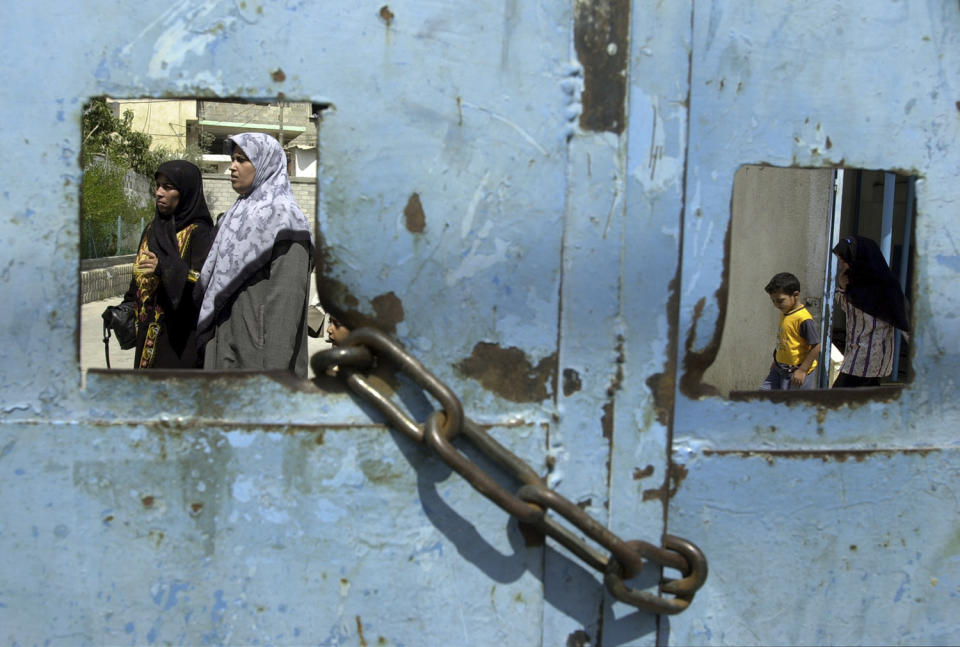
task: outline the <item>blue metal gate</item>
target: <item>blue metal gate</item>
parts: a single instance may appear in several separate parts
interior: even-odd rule
[[[628,0],[325,3],[215,1],[161,5],[42,1],[4,8],[3,158],[2,385],[0,389],[0,632],[9,644],[543,645],[957,643],[960,587],[956,425],[958,231],[953,190],[960,163],[960,7],[954,2],[788,2],[781,6]],[[467,414],[577,505],[620,537],[659,543],[664,532],[692,539],[709,558],[711,574],[688,611],[659,617],[612,600],[598,575],[554,542],[529,535],[428,451],[384,425],[378,413],[339,387],[271,376],[90,373],[82,382],[77,355],[79,112],[90,96],[277,96],[328,104],[320,131],[317,227],[323,240],[321,291],[341,308],[393,335],[460,396]],[[716,352],[726,316],[725,252],[734,172],[745,164],[886,169],[916,175],[913,383],[881,395],[822,394],[786,401],[721,398],[706,390],[700,378]],[[382,383],[422,419],[437,404],[399,377]]]

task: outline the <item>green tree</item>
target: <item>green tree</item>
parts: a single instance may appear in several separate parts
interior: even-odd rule
[[[172,156],[168,151],[150,151],[151,136],[132,129],[133,113],[127,110],[121,118],[115,116],[103,97],[94,98],[85,108],[82,117],[83,139],[81,158],[83,173],[81,197],[81,257],[88,258],[133,253],[139,240],[141,222],[148,222],[154,215],[147,195],[138,200],[124,189],[124,179],[130,171],[151,178],[158,165]]]
[[[135,253],[143,224],[153,218],[153,207],[148,203],[138,205],[124,190],[124,180],[127,170],[108,162],[92,163],[84,172],[81,202],[81,258],[90,258]]]
[[[85,107],[83,115],[83,131],[84,137],[82,149],[83,166],[84,170],[92,163],[105,159],[119,166],[131,169],[140,174],[151,176],[158,165],[171,157],[170,153],[164,150],[150,151],[151,136],[132,129],[133,115],[132,111],[125,111],[122,117],[115,116],[103,97],[96,97]]]

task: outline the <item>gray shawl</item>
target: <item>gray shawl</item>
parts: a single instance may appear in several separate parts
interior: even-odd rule
[[[240,147],[253,164],[255,171],[254,181],[250,192],[238,198],[218,222],[212,246],[201,271],[198,285],[202,295],[198,324],[198,342],[201,346],[212,337],[218,314],[250,277],[271,261],[274,244],[280,241],[308,241],[312,257],[313,244],[312,233],[307,219],[295,201],[287,173],[285,153],[278,142],[271,136],[261,133],[242,133],[228,137],[232,145]]]

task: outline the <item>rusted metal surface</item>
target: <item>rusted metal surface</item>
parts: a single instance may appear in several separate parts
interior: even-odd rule
[[[0,286],[7,308],[0,312],[0,506],[5,567],[0,574],[0,626],[8,643],[128,643],[550,645],[956,643],[955,605],[960,576],[954,483],[958,476],[956,375],[960,373],[956,285],[960,251],[954,192],[960,134],[955,78],[960,71],[960,14],[957,3],[788,2],[775,15],[732,3],[627,1],[440,2],[361,6],[347,2],[264,4],[215,1],[164,6],[42,2],[8,8],[0,78],[5,88],[0,234],[6,244]],[[709,556],[712,573],[691,607],[666,623],[608,597],[600,579],[560,547],[537,543],[443,464],[381,427],[382,415],[322,375],[313,385],[278,376],[97,373],[79,376],[76,343],[80,109],[90,97],[284,97],[328,105],[319,136],[318,271],[321,299],[352,328],[368,323],[389,330],[468,401],[478,423],[529,465],[546,465],[547,484],[618,536],[688,536]],[[917,176],[913,381],[898,392],[721,398],[703,389],[701,376],[724,325],[724,268],[733,176],[742,164],[890,169]],[[521,376],[518,400],[506,375],[487,383],[460,372],[478,344],[517,350],[532,370],[548,359],[548,378]],[[434,407],[403,378],[385,373],[372,377],[419,416]],[[646,569],[635,586],[656,592],[659,576]],[[743,573],[759,571],[766,583],[744,587]],[[474,367],[489,375],[492,359]]]
[[[590,131],[607,131],[618,134],[622,133],[626,125],[627,69],[629,52],[630,0],[579,0],[574,3],[574,41],[578,59],[583,68],[584,85],[582,96],[583,109],[578,123],[582,129]]]
[[[425,226],[425,216],[420,198],[417,193],[412,193],[409,198],[403,212],[405,220],[405,225],[408,231],[412,233],[423,233]]]
[[[457,364],[457,368],[466,376],[481,383],[485,389],[513,402],[540,402],[548,397],[548,386],[553,389],[556,370],[556,355],[543,358],[534,366],[519,347],[501,348],[494,344],[480,342],[475,345],[470,356]]]

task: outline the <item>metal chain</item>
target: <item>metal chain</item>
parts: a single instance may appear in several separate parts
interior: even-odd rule
[[[638,540],[624,541],[572,502],[547,486],[542,478],[525,462],[498,442],[473,421],[464,417],[461,403],[451,389],[437,378],[420,362],[384,333],[369,327],[351,331],[341,347],[320,352],[313,356],[314,368],[319,373],[336,366],[341,377],[353,392],[379,409],[391,425],[418,443],[425,443],[479,492],[524,524],[555,540],[592,568],[604,574],[604,583],[611,595],[627,604],[659,614],[676,614],[686,609],[708,575],[707,561],[701,550],[691,541],[665,534],[663,548]],[[424,423],[416,423],[407,413],[371,384],[361,372],[374,364],[375,355],[391,362],[440,403],[443,410],[431,412]],[[477,449],[522,484],[515,493],[510,492],[453,446],[452,439],[459,434],[470,441]],[[661,595],[629,588],[625,582],[642,572],[645,560],[680,571],[682,578],[661,580]],[[551,511],[608,552],[606,556],[551,515],[546,514]]]

